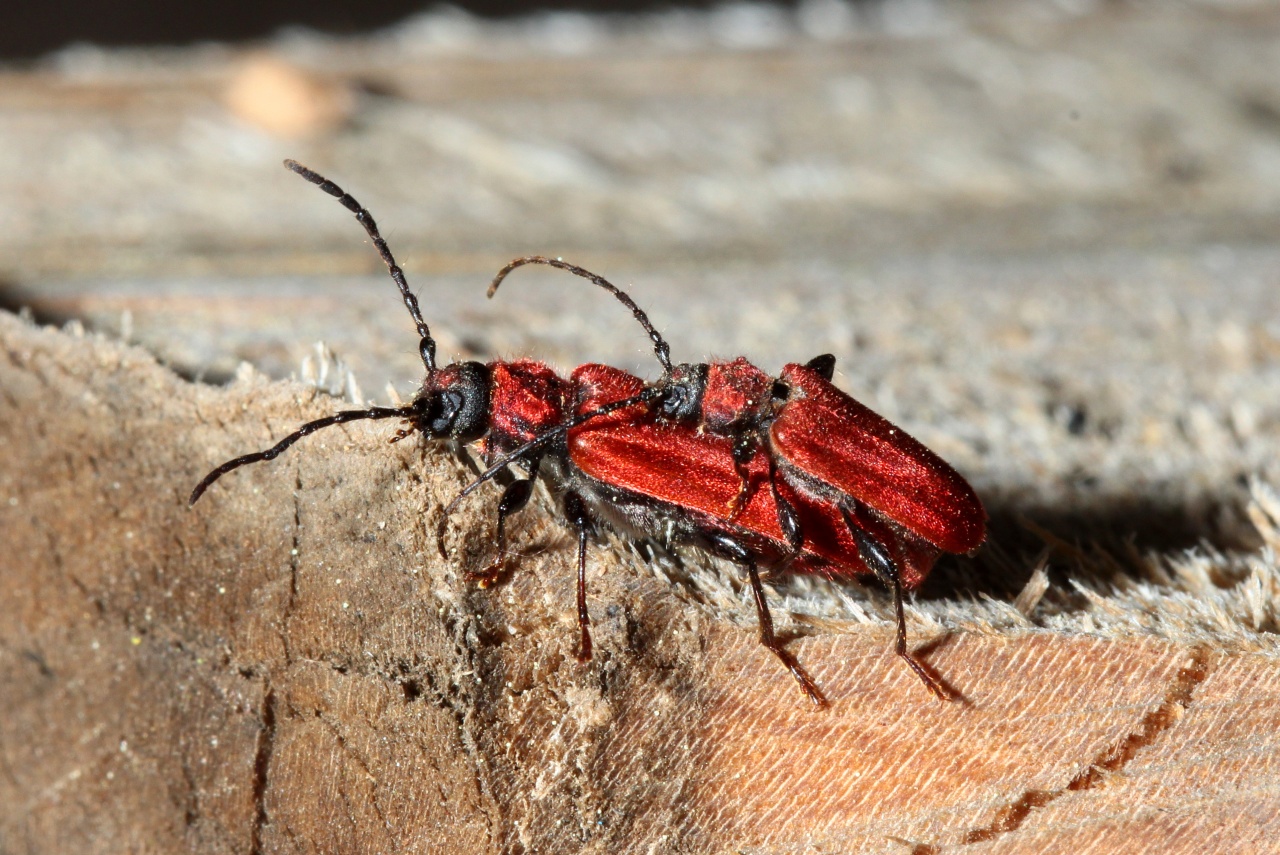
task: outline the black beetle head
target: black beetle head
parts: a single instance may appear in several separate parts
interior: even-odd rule
[[[487,366],[477,362],[463,362],[449,365],[431,374],[413,401],[411,420],[415,428],[427,437],[435,439],[452,439],[464,442],[470,442],[483,436],[489,428],[489,379]]]
[[[678,421],[695,422],[701,419],[703,402],[707,387],[709,367],[707,364],[686,364],[676,365],[671,373],[660,402],[661,413],[667,418]]]

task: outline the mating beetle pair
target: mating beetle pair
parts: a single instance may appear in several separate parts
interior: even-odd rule
[[[907,650],[902,594],[919,586],[940,554],[974,551],[985,539],[985,510],[966,480],[927,448],[831,384],[835,360],[830,354],[787,366],[773,378],[743,359],[705,364],[672,364],[667,343],[629,296],[603,278],[564,261],[534,256],[514,260],[500,271],[489,289],[490,297],[512,269],[531,263],[551,265],[590,280],[622,301],[649,335],[664,374],[652,383],[606,365],[583,364],[565,379],[543,364],[530,360],[436,364],[436,345],[414,296],[370,213],[339,186],[292,160],[284,165],[339,200],[361,222],[397,285],[417,329],[426,378],[412,402],[403,406],[348,410],[306,424],[269,449],[230,460],[210,472],[192,491],[192,504],[222,475],[248,463],[272,459],[308,433],[352,420],[397,418],[405,421],[392,442],[417,432],[429,439],[477,444],[488,467],[445,508],[437,530],[442,557],[448,516],[470,494],[512,464],[527,474],[506,487],[497,505],[497,554],[486,569],[471,576],[486,585],[499,575],[506,555],[505,520],[527,504],[537,477],[550,477],[562,493],[565,513],[578,535],[579,660],[592,657],[585,580],[587,543],[594,519],[601,518],[641,536],[690,543],[746,567],[756,606],[762,643],[784,663],[814,704],[826,703],[820,690],[776,636],[760,579],[760,565],[831,576],[874,575],[893,590],[897,622],[897,652],[936,696],[948,698],[945,688]]]

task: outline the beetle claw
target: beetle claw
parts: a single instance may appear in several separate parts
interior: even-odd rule
[[[506,553],[502,553],[483,570],[477,571],[468,571],[465,575],[467,582],[476,584],[480,589],[486,589],[495,584],[502,575],[505,569]]]

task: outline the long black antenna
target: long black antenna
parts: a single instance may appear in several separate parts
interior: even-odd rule
[[[363,226],[388,269],[401,294],[420,336],[419,353],[429,375],[436,370],[435,356],[436,344],[422,316],[417,299],[410,289],[402,269],[397,264],[371,213],[353,197],[332,181],[291,159],[286,159],[283,165],[337,199],[341,204],[354,214],[358,222]]]
[[[244,455],[226,462],[208,473],[194,489],[189,500],[189,506],[194,505],[209,487],[223,475],[247,464],[272,459],[302,438],[320,429],[347,422],[368,419],[407,418],[413,413],[412,405],[399,408],[373,407],[363,410],[347,410],[305,424],[270,448],[263,451]],[[403,438],[399,434],[396,439]]]
[[[515,259],[500,270],[491,283],[487,293],[488,298],[493,297],[501,283],[509,273],[518,267],[530,264],[542,264],[560,269],[589,280],[612,294],[625,306],[632,311],[633,315],[645,330],[653,343],[655,355],[666,373],[670,374],[673,368],[669,357],[670,347],[660,333],[654,328],[647,315],[628,294],[598,275],[576,265],[557,259],[541,256],[527,256]]]

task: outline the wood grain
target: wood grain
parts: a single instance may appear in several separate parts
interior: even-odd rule
[[[598,655],[587,668],[574,663],[571,545],[545,506],[526,512],[518,538],[531,547],[508,585],[482,593],[464,584],[460,570],[486,556],[490,508],[482,500],[460,518],[457,562],[441,563],[427,533],[435,509],[468,476],[451,456],[387,444],[379,431],[358,425],[299,446],[282,460],[233,474],[188,512],[184,495],[207,466],[333,407],[308,388],[246,377],[225,391],[184,383],[134,347],[30,327],[4,317],[0,439],[9,459],[4,482],[0,678],[7,687],[0,727],[0,838],[35,851],[146,848],[210,851],[572,851],[927,852],[967,845],[975,851],[1203,851],[1207,841],[1229,840],[1234,851],[1263,851],[1277,831],[1276,716],[1280,664],[1269,636],[1244,647],[1043,631],[949,633],[926,647],[926,660],[965,696],[963,702],[939,704],[890,653],[890,625],[824,621],[792,646],[835,703],[816,713],[754,637],[747,609],[728,614],[688,601],[626,552],[596,549],[590,590]]]

